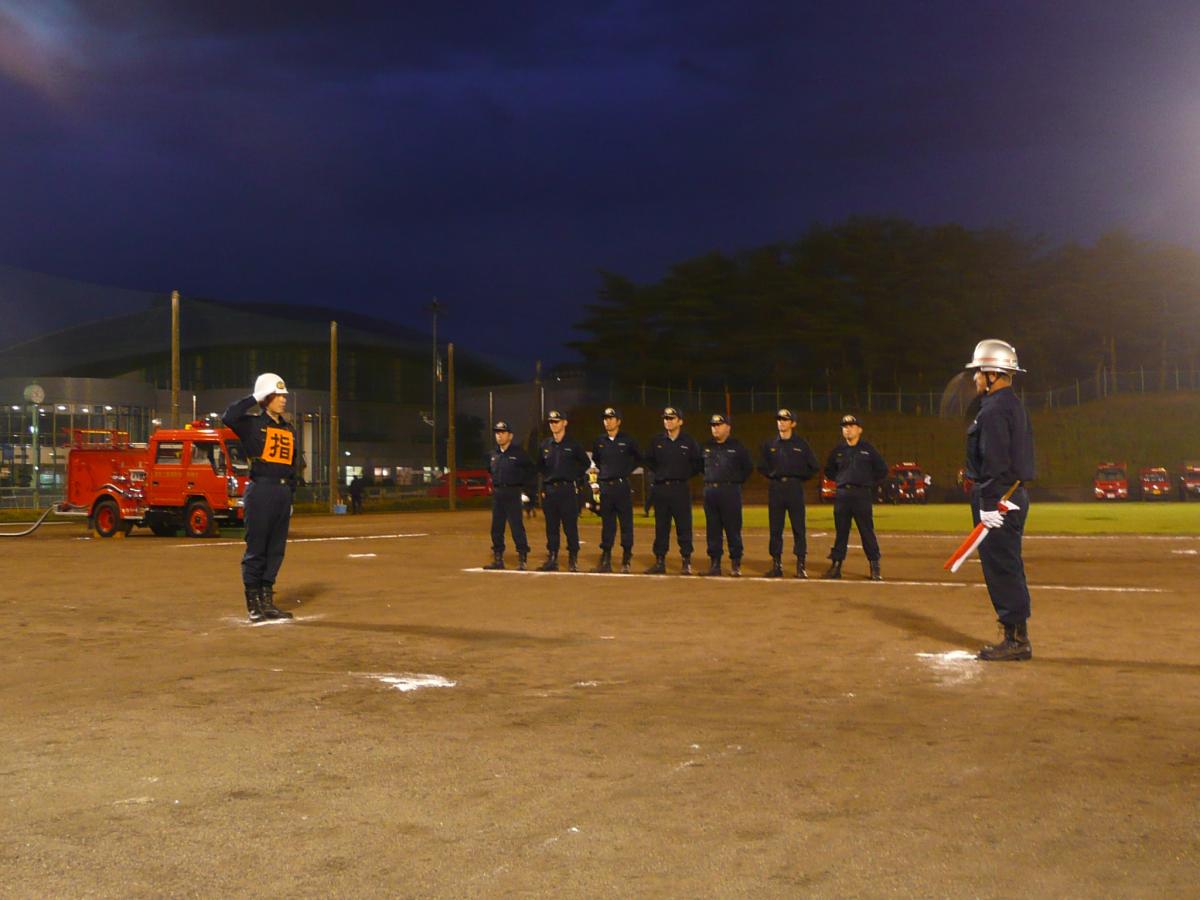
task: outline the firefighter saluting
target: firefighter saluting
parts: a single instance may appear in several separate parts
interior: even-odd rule
[[[287,406],[288,393],[284,380],[275,373],[264,373],[256,379],[253,394],[235,402],[222,414],[222,422],[237,434],[251,463],[250,481],[244,497],[246,550],[242,562],[242,576],[249,619],[254,622],[270,619],[291,619],[293,614],[276,608],[273,602],[273,589],[285,552],[294,493],[301,471],[299,448],[295,428],[282,416]],[[250,415],[249,410],[257,404],[262,409],[258,415]]]

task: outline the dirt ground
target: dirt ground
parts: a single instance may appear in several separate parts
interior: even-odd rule
[[[486,512],[297,519],[279,585],[278,604],[297,613],[292,624],[248,626],[240,594],[237,536],[195,541],[135,535],[123,540],[86,540],[81,526],[48,527],[25,539],[0,539],[0,896],[301,896],[491,897],[504,896],[825,897],[876,896],[1195,896],[1200,888],[1200,670],[1196,538],[1029,539],[1026,554],[1034,598],[1032,662],[990,665],[963,658],[996,633],[977,563],[950,577],[940,569],[955,536],[883,536],[885,583],[869,583],[860,550],[853,549],[843,582],[468,572],[489,559]],[[747,572],[766,568],[766,533],[748,532]],[[402,691],[383,677],[437,676],[445,685]],[[594,564],[598,526],[586,520],[584,562]],[[638,530],[637,571],[649,564],[649,531]],[[815,570],[832,535],[811,534]]]

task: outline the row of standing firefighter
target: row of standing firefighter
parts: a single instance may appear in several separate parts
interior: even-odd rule
[[[733,574],[741,574],[741,487],[753,468],[748,450],[731,436],[730,421],[720,413],[709,418],[713,439],[702,447],[682,431],[683,419],[677,407],[663,409],[664,433],[655,436],[644,454],[622,430],[617,409],[604,410],[604,432],[593,444],[592,457],[599,469],[602,525],[600,572],[610,572],[618,523],[621,531],[622,571],[629,573],[633,546],[633,516],[629,477],[639,463],[653,470],[656,525],[652,574],[663,574],[672,519],[687,574],[692,550],[690,478],[703,472],[711,575],[720,575],[724,543],[728,542]],[[967,432],[966,474],[973,480],[971,511],[982,538],[976,539],[987,589],[1002,632],[1000,640],[981,649],[978,658],[991,661],[1026,660],[1033,656],[1027,625],[1032,607],[1022,558],[1022,538],[1030,504],[1024,485],[1035,477],[1033,436],[1027,412],[1012,388],[1014,375],[1022,373],[1014,346],[991,338],[978,343],[966,372],[981,405]],[[245,552],[240,567],[250,621],[293,618],[274,604],[274,585],[284,558],[294,493],[302,467],[295,430],[284,416],[288,392],[283,378],[268,372],[257,378],[252,394],[232,403],[221,420],[237,434],[252,465],[245,500]],[[567,536],[568,568],[576,571],[579,551],[577,490],[590,464],[583,448],[566,434],[567,418],[555,410],[548,415],[552,436],[541,445],[536,463],[514,443],[507,422],[495,422],[496,446],[489,459],[494,486],[492,529],[494,560],[488,569],[503,569],[505,525],[511,529],[523,570],[529,551],[521,510],[538,470],[544,476],[548,556],[541,570],[557,570],[560,530]],[[852,415],[841,419],[843,439],[830,454],[823,471],[839,485],[834,508],[837,533],[826,577],[840,577],[851,521],[857,522],[873,578],[880,581],[879,552],[871,521],[871,486],[887,472],[882,458],[862,437],[861,423]],[[787,408],[776,415],[779,434],[762,445],[759,468],[769,479],[771,577],[782,577],[783,524],[790,516],[798,577],[806,577],[803,481],[817,473],[817,462],[808,443],[794,434],[795,418]]]
[[[823,471],[808,442],[795,433],[795,415],[785,407],[776,412],[777,435],[761,444],[757,466],[746,447],[734,437],[728,416],[715,413],[708,419],[712,437],[703,446],[683,430],[684,420],[680,409],[669,405],[662,411],[663,428],[642,451],[634,438],[622,431],[620,411],[610,406],[603,411],[604,432],[592,442],[590,458],[580,443],[567,435],[568,417],[554,409],[546,416],[551,434],[538,448],[536,460],[514,443],[508,422],[495,422],[496,445],[488,460],[494,486],[492,528],[493,561],[485,569],[504,569],[505,525],[511,530],[520,569],[525,570],[530,549],[520,512],[541,474],[548,555],[538,571],[558,571],[561,538],[566,535],[568,571],[578,571],[580,498],[591,465],[597,468],[601,525],[600,558],[594,572],[611,573],[618,525],[622,552],[619,571],[630,573],[634,539],[631,476],[640,465],[652,473],[650,496],[655,513],[654,563],[645,574],[665,574],[672,522],[685,576],[693,574],[692,477],[703,476],[708,576],[720,576],[727,546],[732,576],[740,576],[744,547],[742,536],[742,486],[756,468],[769,480],[769,548],[772,564],[765,577],[783,577],[784,526],[790,521],[796,577],[807,578],[807,546],[804,484],[820,471],[837,485],[834,509],[836,536],[825,578],[840,578],[852,523],[857,525],[873,580],[881,580],[880,552],[873,525],[872,500],[875,486],[885,478],[888,467],[879,452],[862,438],[863,426],[853,414],[841,419],[842,441],[830,452]]]
[[[663,430],[642,454],[633,438],[621,431],[620,412],[610,406],[603,413],[604,433],[593,442],[592,458],[600,473],[601,556],[596,572],[611,572],[615,535],[620,524],[622,552],[620,572],[630,573],[633,544],[633,517],[629,477],[639,463],[653,472],[652,500],[656,519],[653,564],[646,574],[664,574],[671,524],[674,520],[684,574],[691,574],[692,530],[689,478],[704,473],[709,575],[720,575],[724,541],[728,542],[732,575],[741,575],[741,486],[753,469],[749,453],[732,435],[728,417],[715,413],[709,420],[713,439],[702,447],[682,430],[683,419],[678,408],[663,409]],[[1032,611],[1021,546],[1030,503],[1025,485],[1035,477],[1033,434],[1028,413],[1012,387],[1015,375],[1022,372],[1015,347],[1002,339],[980,340],[963,374],[968,374],[980,409],[967,430],[965,475],[973,481],[971,504],[973,522],[987,540],[976,540],[986,585],[1002,634],[998,641],[980,649],[980,660],[1017,661],[1033,658],[1027,623]],[[549,412],[551,437],[541,444],[536,462],[514,443],[507,422],[495,422],[496,446],[489,459],[495,489],[492,522],[493,561],[485,569],[504,569],[505,524],[511,529],[522,571],[530,551],[520,511],[540,472],[546,483],[547,558],[540,571],[557,571],[561,529],[567,536],[569,571],[578,571],[578,488],[589,465],[581,445],[566,435],[567,418],[558,411]],[[873,580],[882,580],[871,508],[874,485],[885,477],[886,465],[875,449],[862,438],[862,425],[853,414],[841,419],[843,440],[830,452],[823,473],[838,484],[834,507],[836,536],[825,578],[840,578],[852,521],[857,525]],[[758,468],[769,480],[770,567],[766,577],[781,577],[784,518],[791,520],[797,577],[807,578],[803,482],[818,472],[817,461],[806,441],[794,434],[795,417],[785,407],[776,414],[779,435],[763,444]]]

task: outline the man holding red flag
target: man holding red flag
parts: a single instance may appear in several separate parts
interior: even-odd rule
[[[980,411],[967,432],[967,476],[975,480],[971,498],[973,520],[987,529],[986,539],[977,545],[988,591],[1003,632],[1003,639],[980,650],[979,659],[989,661],[1029,660],[1033,654],[1026,626],[1032,609],[1022,558],[1022,535],[1030,503],[1024,485],[1035,476],[1033,436],[1027,411],[1012,389],[1013,375],[1021,371],[1015,348],[1003,340],[989,339],[977,343],[972,361],[964,367],[973,372],[976,393],[982,397]]]

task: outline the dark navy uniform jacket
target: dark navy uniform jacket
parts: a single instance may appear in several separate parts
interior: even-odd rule
[[[258,403],[253,396],[247,396],[229,406],[221,417],[224,424],[236,433],[251,464],[251,477],[265,476],[285,479],[294,488],[301,478],[302,464],[296,431],[291,423],[281,418],[278,422],[265,412],[251,416],[248,411]]]
[[[629,477],[640,462],[640,452],[637,442],[623,432],[618,431],[617,435],[610,439],[606,433],[595,440],[592,450],[592,461],[597,467],[599,480],[604,481]]]
[[[868,442],[860,439],[856,445],[851,446],[843,440],[831,451],[826,463],[824,471],[825,477],[835,481],[838,487],[856,486],[863,487],[872,487],[886,478],[888,470],[886,462],[880,453]]]
[[[501,451],[498,445],[494,446],[488,457],[488,465],[492,478],[494,487],[520,487],[530,492],[535,481],[535,466],[527,452],[514,441],[508,445],[507,450]]]
[[[552,436],[541,443],[537,470],[542,473],[545,482],[579,482],[584,480],[590,461],[579,442],[565,434],[561,441],[555,441]]]
[[[1025,408],[1011,387],[983,396],[979,413],[967,432],[967,451],[966,474],[974,480],[980,492],[980,509],[994,510],[1000,497],[1018,480],[1028,482],[1036,476],[1032,428]]]
[[[735,439],[731,437],[722,443],[712,440],[703,445],[704,465],[704,482],[709,483],[720,483],[741,484],[745,482],[754,470],[752,458],[745,446]]]
[[[665,432],[655,436],[643,458],[643,462],[654,471],[653,483],[658,484],[670,481],[685,481],[704,470],[703,454],[699,445],[691,436],[681,431],[674,441]]]
[[[769,479],[787,478],[810,479],[819,469],[819,464],[809,444],[803,439],[794,434],[789,440],[777,436],[764,442],[761,448],[761,462],[758,470]]]

